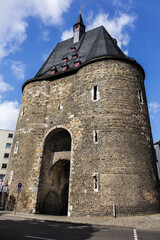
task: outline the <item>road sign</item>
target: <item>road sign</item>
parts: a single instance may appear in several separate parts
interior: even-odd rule
[[[21,188],[22,187],[22,183],[18,183],[18,188]]]

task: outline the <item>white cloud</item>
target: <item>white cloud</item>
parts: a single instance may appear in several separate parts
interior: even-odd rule
[[[117,16],[112,18],[110,18],[108,13],[101,12],[93,19],[91,24],[87,26],[87,30],[89,30],[97,27],[103,25],[112,37],[117,39],[119,47],[126,47],[129,43],[130,38],[128,32],[127,33],[127,28],[131,28],[134,26],[134,22],[136,18],[135,16],[132,16],[125,13],[121,13]]]
[[[72,37],[73,37],[73,28],[69,29],[71,30],[66,30],[62,33],[61,40],[63,41]]]
[[[57,25],[62,24],[63,20],[62,19],[62,14],[67,11],[71,4],[73,0],[60,0],[62,1],[56,0],[26,0],[28,1],[20,0],[1,0],[0,15],[0,57],[1,59],[6,56],[15,51],[23,41],[27,38],[26,29],[28,25],[27,20],[28,17],[35,17],[40,19],[40,21],[47,25]]]
[[[11,68],[14,74],[18,80],[24,80],[25,76],[25,67],[27,66],[19,61],[11,61]]]
[[[10,91],[14,89],[10,84],[4,82],[3,77],[4,76],[0,75],[0,93],[1,94],[5,92]],[[2,98],[1,95],[0,96],[0,100]]]
[[[113,6],[119,10],[122,9],[126,11],[129,11],[132,7],[133,9],[134,3],[134,1],[132,0],[114,0],[110,1],[110,0],[109,1]]]
[[[99,14],[94,17],[92,12],[89,13],[89,17],[87,18],[87,22],[89,23],[86,27],[86,29],[87,31],[103,25],[111,36],[114,38],[116,38],[118,43],[119,47],[125,48],[128,46],[130,39],[129,33],[127,32],[128,28],[133,28],[134,26],[134,22],[136,18],[136,16],[130,15],[126,13],[118,13],[118,15],[112,18],[110,18],[108,13],[105,13],[101,11],[100,10]],[[73,30],[71,29],[63,32],[61,39],[64,40],[65,40],[73,36]],[[126,49],[122,49],[126,52],[124,53],[128,53],[128,50]]]
[[[155,113],[153,114],[160,112],[160,103],[152,102],[150,103],[149,104],[149,109],[150,113]]]
[[[49,35],[49,31],[45,30],[46,31],[42,31],[42,40],[45,41],[49,41],[50,40]]]
[[[4,82],[3,77],[4,76],[0,75],[0,129],[3,129],[14,130],[16,125],[19,110],[19,106],[17,101],[3,101],[2,103],[2,99],[3,93],[14,90],[13,89],[13,87],[9,84]]]
[[[19,111],[19,106],[17,101],[3,101],[5,102],[0,102],[0,129],[2,129],[15,130],[17,120]]]

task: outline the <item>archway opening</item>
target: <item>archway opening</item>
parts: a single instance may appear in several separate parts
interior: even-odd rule
[[[39,186],[38,192],[37,205],[37,209],[40,213],[56,215],[67,215],[68,209],[69,184],[70,170],[71,145],[71,137],[68,131],[64,129],[60,128],[52,131],[47,137],[44,144],[42,164],[41,167]]]

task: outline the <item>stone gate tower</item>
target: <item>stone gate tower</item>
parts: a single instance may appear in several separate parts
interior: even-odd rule
[[[126,215],[155,212],[159,210],[158,183],[148,111],[144,83],[144,70],[134,59],[130,59],[121,51],[116,42],[108,33],[102,25],[85,33],[85,27],[80,14],[73,28],[73,37],[57,45],[34,78],[24,83],[22,100],[7,177],[9,186],[8,208],[12,210],[17,193],[17,183],[22,182],[22,189],[18,204],[18,210],[29,212],[36,212],[59,215],[78,216],[88,215],[103,216],[112,214],[112,205],[116,204],[117,214]]]

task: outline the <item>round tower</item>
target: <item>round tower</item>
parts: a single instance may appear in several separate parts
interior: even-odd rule
[[[13,210],[16,196],[17,183],[22,182],[22,189],[18,204],[18,210],[29,212],[36,212],[59,215],[78,216],[103,216],[112,215],[114,205],[118,215],[127,215],[157,212],[160,207],[158,192],[158,179],[155,159],[144,84],[144,70],[136,61],[125,56],[115,41],[102,26],[85,33],[85,28],[81,15],[74,26],[74,37],[58,44],[34,78],[24,83],[22,100],[7,176],[10,191],[8,201],[8,208]]]

